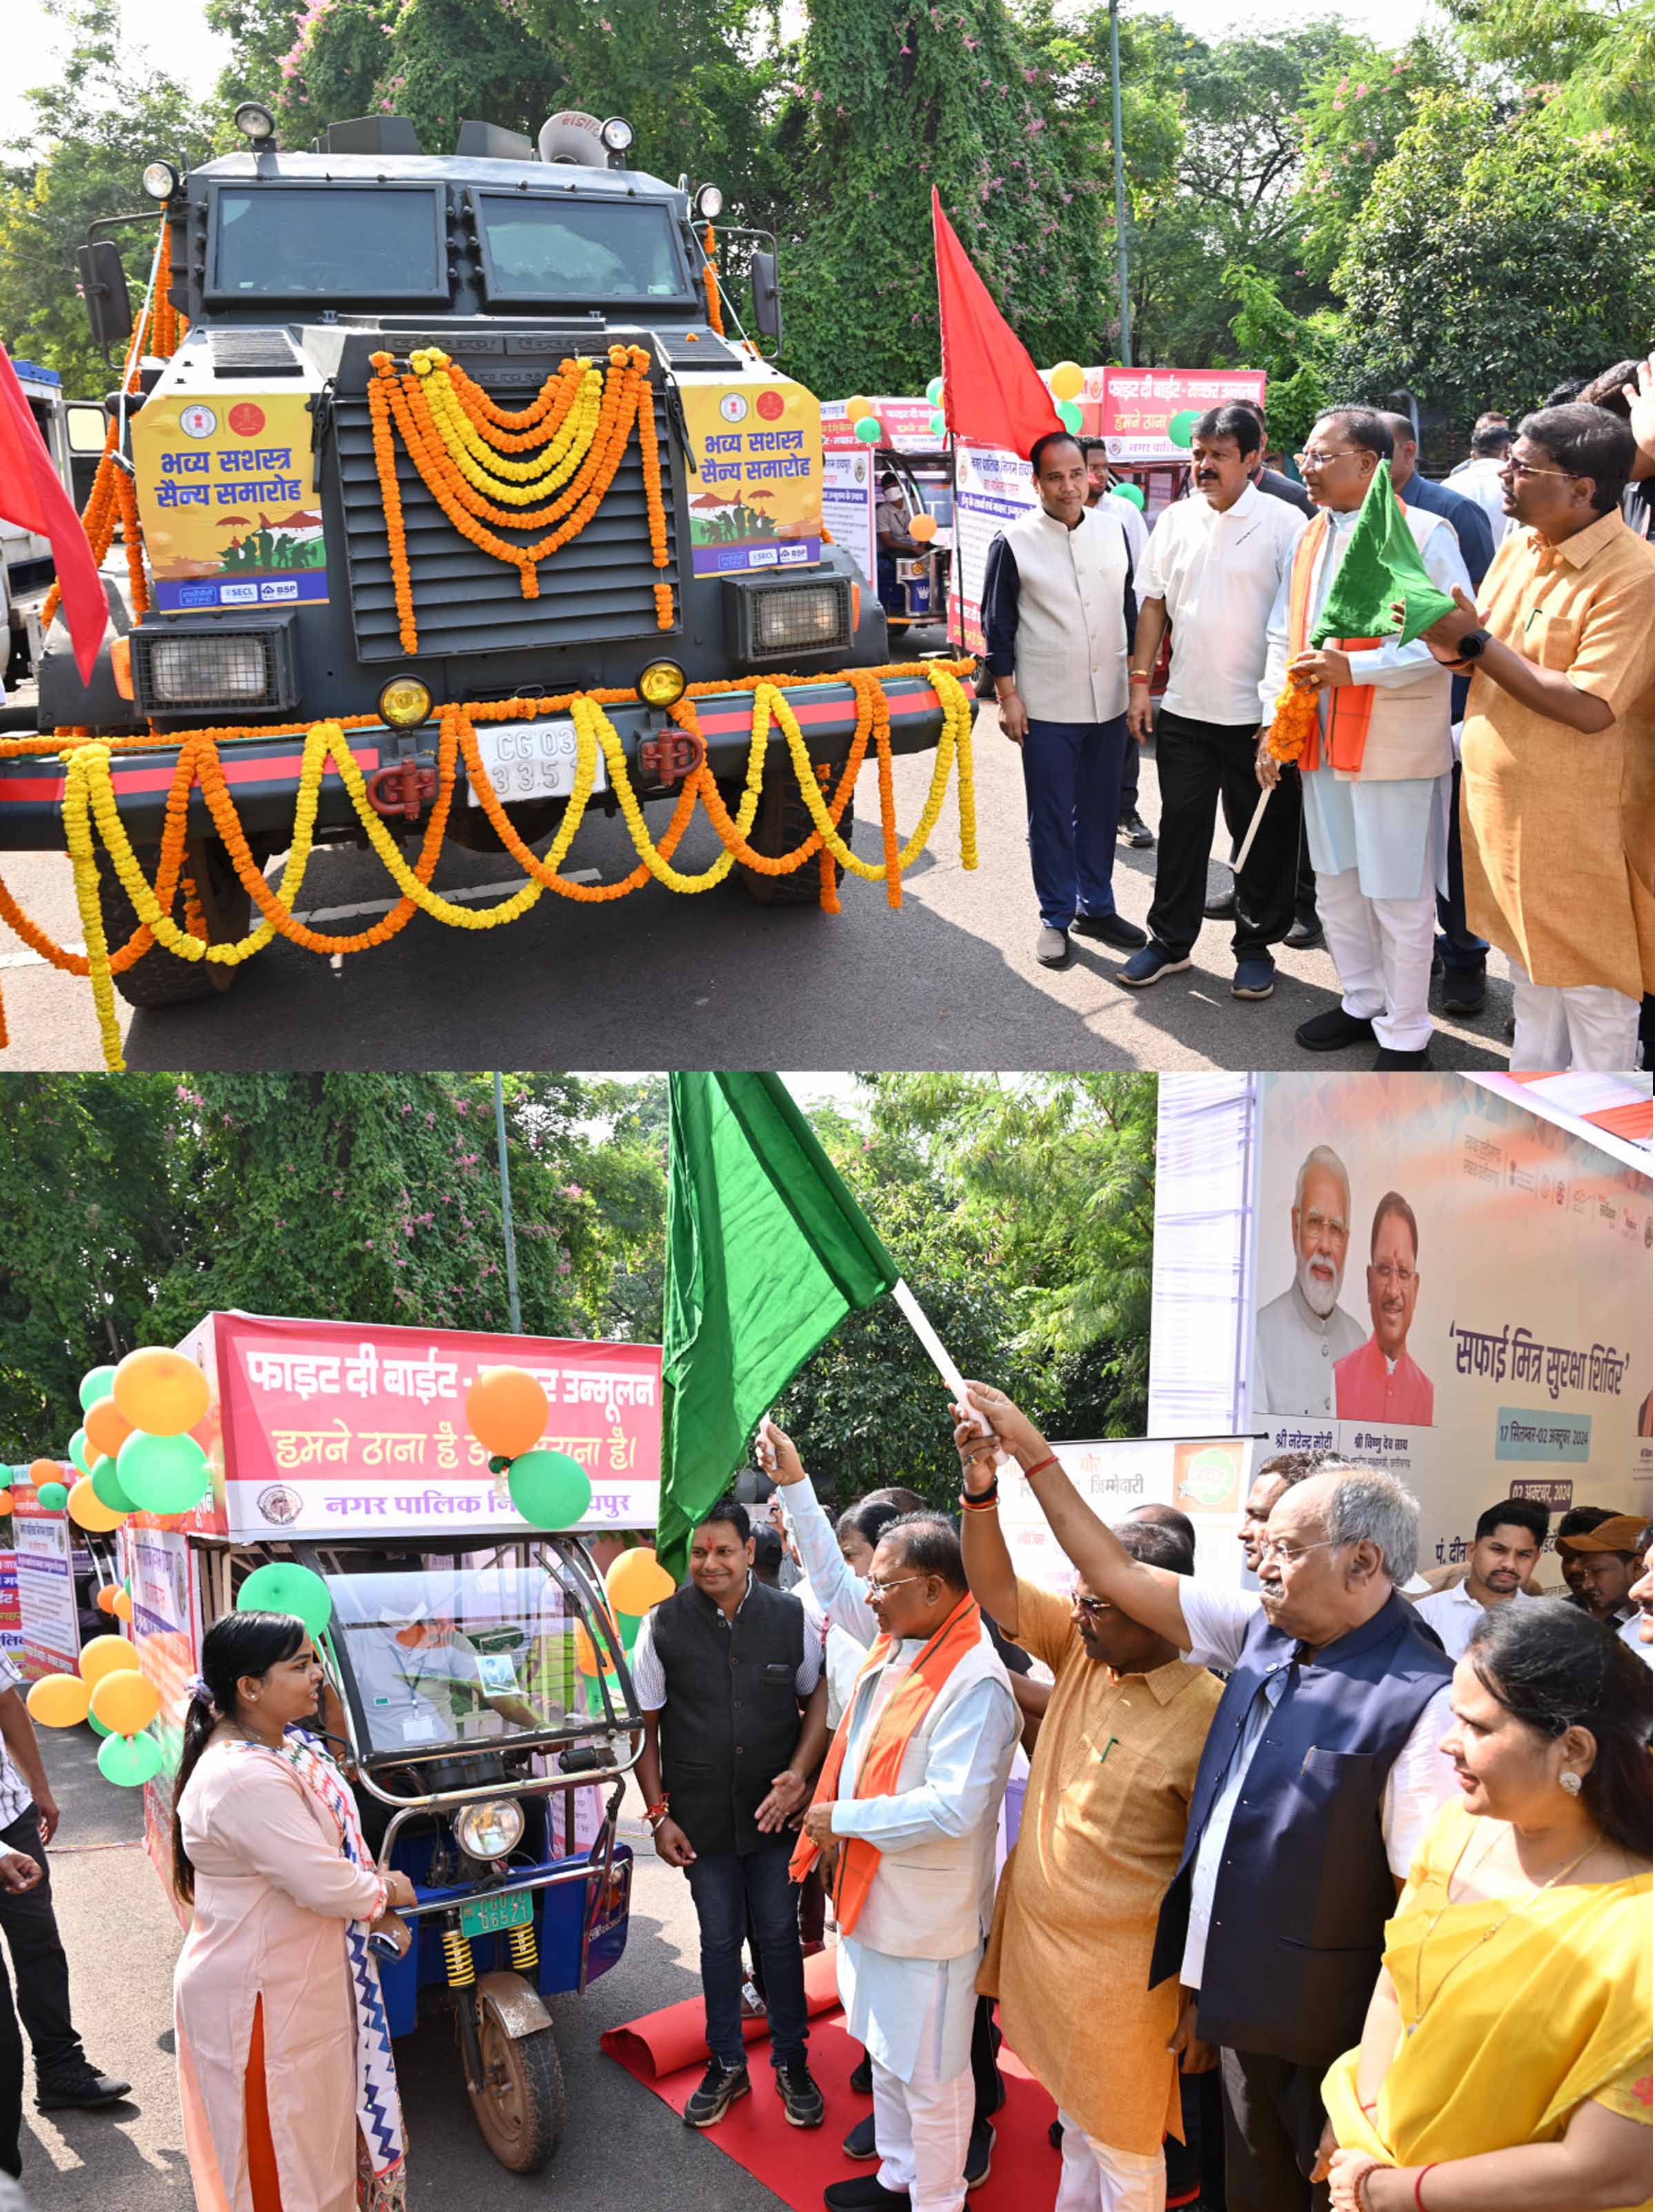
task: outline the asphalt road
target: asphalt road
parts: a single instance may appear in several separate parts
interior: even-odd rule
[[[780,2201],[599,2051],[604,2029],[698,1992],[693,1911],[685,1878],[654,1860],[632,1792],[621,1832],[639,1854],[628,1947],[620,1963],[581,1997],[551,1999],[569,2098],[570,2125],[553,2162],[538,2178],[513,2177],[492,2160],[474,2126],[451,2035],[442,2018],[427,2021],[396,2047],[401,2092],[410,2124],[410,2204],[417,2212],[476,2206],[677,2207],[683,2212],[773,2212]],[[45,1756],[64,1817],[51,1860],[59,1924],[70,1960],[74,2016],[93,2063],[133,2081],[131,2100],[99,2113],[36,2113],[31,2077],[25,2092],[23,2183],[34,2212],[192,2212],[194,2201],[185,2158],[173,2056],[171,1978],[180,1933],[142,1844],[142,1793],[114,1790],[96,1773],[94,1738],[84,1729],[41,1732]]]
[[[1268,1002],[1235,1001],[1228,925],[1207,924],[1190,972],[1137,994],[1111,981],[1124,957],[1077,939],[1068,968],[1048,972],[1033,957],[1037,924],[1028,872],[1019,762],[988,706],[976,725],[980,868],[962,871],[952,795],[893,913],[879,884],[848,879],[841,914],[755,907],[734,883],[691,899],[651,884],[618,904],[581,905],[547,895],[517,923],[490,932],[459,931],[419,915],[386,947],[329,960],[277,939],[211,1001],[136,1014],[118,1000],[129,1065],[150,1069],[417,1068],[483,1066],[1117,1067],[1275,1069],[1317,1064],[1293,1042],[1296,1024],[1337,1002],[1329,956],[1278,951],[1278,988]],[[0,979],[11,1041],[0,1070],[91,1069],[102,1065],[88,983],[45,966],[0,927]],[[319,928],[362,928],[395,894],[374,856],[328,851],[312,860],[302,909]],[[81,939],[66,858],[4,854],[1,872],[26,911],[66,945]],[[1510,987],[1500,979],[1474,1022],[1439,1016],[1433,1063],[1441,1068],[1498,1068],[1506,1063]],[[581,829],[569,864],[613,881],[636,862],[623,823],[595,817]],[[514,863],[449,850],[435,880],[446,891],[520,882]],[[1120,911],[1142,924],[1153,894],[1155,854],[1119,848],[1115,879]],[[905,832],[920,813],[932,766],[928,754],[896,763],[897,817]],[[859,781],[855,850],[880,859],[875,767]],[[704,866],[719,850],[703,814],[676,857],[689,870]],[[1154,768],[1145,763],[1141,806],[1153,824],[1159,811]],[[1331,1067],[1371,1066],[1372,1047],[1322,1058]],[[1231,880],[1215,859],[1212,889]]]

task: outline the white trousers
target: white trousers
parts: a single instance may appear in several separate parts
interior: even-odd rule
[[[1516,1024],[1509,1065],[1514,1073],[1560,1072],[1623,1073],[1637,1069],[1640,1002],[1608,987],[1542,987],[1533,984],[1516,960],[1508,957],[1513,989]]]
[[[938,2011],[946,1990],[945,1976],[936,1975],[911,2078],[907,2083],[874,2058],[872,2062],[875,2142],[882,2160],[876,2178],[885,2190],[910,2192],[912,2212],[961,2212],[965,2198],[964,2177],[975,2104],[975,2087],[970,2065],[949,2081],[938,2080],[935,2063],[940,2041]]]
[[[1117,2148],[1085,2134],[1074,2116],[1060,2108],[1057,2117],[1062,2127],[1062,2169],[1055,2212],[1165,2212],[1165,2167],[1164,2153],[1136,2154]]]
[[[1344,1011],[1354,1018],[1372,1020],[1378,1043],[1397,1052],[1417,1052],[1427,1047],[1433,1031],[1427,1002],[1436,922],[1435,889],[1428,876],[1420,896],[1410,900],[1372,900],[1362,894],[1356,869],[1334,875],[1316,872],[1317,910],[1339,978]]]

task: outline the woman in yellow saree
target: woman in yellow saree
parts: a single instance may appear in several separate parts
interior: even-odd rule
[[[1386,1935],[1387,1948],[1360,2048],[1347,2053],[1325,2076],[1323,2163],[1336,2212],[1628,2212],[1650,2204],[1651,2045],[1650,1698],[1648,1673],[1625,1644],[1585,1614],[1556,1600],[1494,1607],[1477,1626],[1452,1681],[1453,1725],[1442,1744],[1461,1787],[1423,1840]]]

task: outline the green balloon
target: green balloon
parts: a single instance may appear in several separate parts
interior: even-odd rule
[[[136,1430],[123,1443],[117,1456],[117,1472],[121,1488],[131,1500],[135,1509],[162,1516],[186,1512],[199,1503],[210,1487],[210,1472],[206,1453],[191,1435],[156,1436]]]
[[[37,1494],[39,1504],[47,1510],[59,1510],[66,1507],[69,1494],[68,1486],[58,1481],[50,1481],[40,1486]]]
[[[110,1736],[113,1732],[88,1711],[86,1718],[88,1725],[100,1738]]]
[[[82,1475],[90,1472],[87,1452],[87,1437],[84,1427],[76,1430],[70,1440],[68,1455],[71,1462]]]
[[[1145,507],[1145,496],[1142,488],[1135,483],[1127,483],[1111,488],[1111,495],[1118,497],[1135,506],[1141,512]]]
[[[561,1451],[534,1449],[514,1458],[506,1480],[514,1505],[526,1521],[544,1530],[570,1528],[582,1518],[590,1506],[592,1493],[590,1480],[578,1462]]]
[[[618,1613],[615,1618],[621,1644],[624,1650],[630,1654],[644,1617]]]
[[[78,1387],[79,1401],[82,1411],[89,1411],[94,1405],[111,1394],[116,1370],[113,1364],[106,1364],[94,1368],[82,1376]]]
[[[148,1733],[129,1737],[106,1733],[97,1754],[99,1769],[106,1779],[120,1787],[141,1786],[159,1773],[163,1761],[160,1746]]]
[[[876,446],[881,442],[882,430],[877,417],[869,415],[859,417],[854,427],[855,434],[858,441],[867,445]]]
[[[1080,406],[1073,401],[1062,400],[1056,403],[1056,411],[1064,428],[1072,434],[1078,434],[1081,429],[1083,418]]]
[[[946,413],[940,408],[935,408],[929,417],[929,428],[933,436],[940,438],[946,435],[947,428]]]
[[[1201,418],[1201,411],[1194,409],[1185,409],[1173,415],[1168,422],[1168,435],[1172,443],[1186,449],[1190,447],[1195,427]]]
[[[319,1637],[332,1618],[332,1601],[325,1580],[311,1569],[294,1562],[277,1561],[259,1567],[242,1583],[235,1601],[235,1611],[265,1611],[296,1616],[313,1638]]]
[[[106,1455],[100,1461],[91,1477],[94,1496],[112,1511],[129,1512],[134,1510],[134,1503],[119,1483],[116,1462]]]
[[[927,396],[934,407],[939,407],[942,404],[945,385],[944,377],[940,374],[931,379],[927,387]]]

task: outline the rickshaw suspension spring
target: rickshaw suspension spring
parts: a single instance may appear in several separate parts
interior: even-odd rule
[[[532,1924],[514,1926],[509,1931],[509,1954],[513,1966],[525,1973],[532,1973],[538,1966],[538,1946]]]
[[[476,1982],[476,1972],[470,1939],[457,1929],[449,1929],[443,1932],[442,1943],[449,1987],[456,1989],[469,1987]]]

